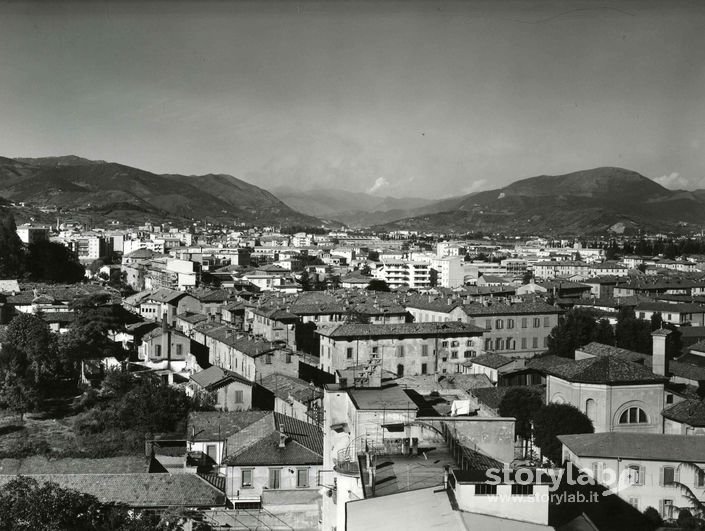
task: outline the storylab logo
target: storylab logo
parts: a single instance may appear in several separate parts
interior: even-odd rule
[[[590,470],[571,467],[554,469],[550,468],[506,468],[493,468],[486,471],[486,484],[495,486],[504,485],[531,485],[540,489],[531,492],[537,495],[541,492],[551,496],[551,500],[555,502],[573,502],[598,501],[600,496],[607,496],[615,494],[626,488],[639,483],[639,476],[632,469],[623,469],[620,473],[610,468],[603,468],[596,474]],[[592,487],[594,491],[588,487],[587,494],[562,492],[558,492],[561,486],[569,486]]]

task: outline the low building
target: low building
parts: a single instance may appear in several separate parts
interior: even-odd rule
[[[692,508],[691,495],[701,504],[705,502],[705,444],[694,444],[694,438],[688,436],[639,433],[621,433],[615,432],[557,436],[563,445],[563,458],[573,463],[580,469],[591,471],[594,477],[603,482],[620,497],[640,511],[650,507],[656,508],[664,519],[675,519],[681,509]]]
[[[217,410],[226,411],[242,411],[251,409],[253,400],[253,383],[237,374],[214,365],[204,370],[190,375],[190,388],[196,392],[203,392],[212,396],[214,400],[214,406]]]

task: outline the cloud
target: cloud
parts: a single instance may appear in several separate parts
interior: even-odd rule
[[[677,172],[672,172],[671,174],[662,176],[654,179],[654,181],[668,189],[687,189],[691,187],[691,184],[687,178],[683,177]]]
[[[367,190],[367,193],[371,193],[370,194],[374,193],[384,187],[386,187],[390,185],[389,181],[382,177],[380,177],[375,180],[375,182],[371,188]]]
[[[479,179],[474,181],[467,186],[462,189],[462,192],[465,194],[481,191],[483,187],[487,184],[487,179]]]

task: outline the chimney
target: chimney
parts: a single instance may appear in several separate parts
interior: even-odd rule
[[[280,432],[279,447],[280,448],[285,448],[286,440],[286,435],[284,432]]]
[[[668,363],[666,353],[666,348],[667,336],[672,332],[667,329],[661,328],[651,333],[653,342],[652,345],[652,372],[658,375],[664,376],[668,376]]]

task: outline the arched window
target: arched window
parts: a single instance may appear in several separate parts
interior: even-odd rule
[[[596,403],[594,399],[587,399],[585,405],[585,415],[592,421],[596,420],[595,419],[596,407]]]
[[[619,420],[619,424],[644,424],[648,423],[648,419],[646,414],[642,408],[636,407],[629,407],[620,415]]]

